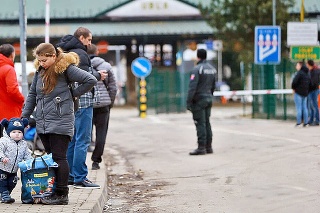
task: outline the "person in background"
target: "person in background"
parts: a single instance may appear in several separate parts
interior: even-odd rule
[[[306,65],[309,70],[310,79],[311,79],[310,87],[308,96],[307,101],[308,99],[308,105],[309,119],[308,124],[311,126],[319,126],[319,115],[318,102],[319,88],[319,84],[320,72],[316,67],[313,60],[308,60]]]
[[[1,120],[1,126],[3,126],[5,131],[3,137],[0,138],[0,187],[1,203],[14,203],[15,199],[11,197],[11,193],[16,186],[18,179],[17,173],[18,169],[18,163],[24,160],[34,159],[33,158],[25,140],[23,138],[25,128],[28,124],[28,120],[25,118],[21,119],[19,118],[11,118],[10,120],[4,119]]]
[[[303,118],[303,127],[307,127],[309,126],[308,121],[308,115],[307,98],[309,90],[310,84],[310,78],[308,74],[308,69],[304,64],[303,62],[297,62],[296,64],[296,68],[297,72],[292,82],[292,88],[294,91],[294,100],[296,108],[296,123],[295,127],[301,127],[302,125],[302,116]]]
[[[202,49],[198,49],[197,52],[198,61],[196,65],[191,72],[189,87],[187,98],[187,109],[191,111],[192,113],[197,132],[197,138],[198,148],[188,154],[192,155],[201,155],[213,153],[212,144],[212,131],[210,121],[211,110],[213,98],[213,93],[215,88],[216,70],[213,66],[206,61],[207,54],[206,50]]]
[[[17,79],[16,73],[14,67],[15,51],[13,46],[9,44],[4,44],[0,46],[0,120],[5,118],[10,119],[14,117],[20,117],[24,101],[24,95],[20,92]],[[4,127],[0,126],[0,138],[3,133],[3,128]]]
[[[67,155],[68,145],[74,133],[74,125],[75,121],[73,97],[78,97],[90,90],[97,82],[96,78],[89,73],[75,66],[79,63],[79,58],[77,54],[72,52],[68,53],[64,53],[60,48],[56,49],[51,43],[40,43],[34,50],[36,72],[27,98],[22,113],[22,117],[30,118],[35,108],[34,118],[36,122],[36,131],[40,138],[44,146],[46,153],[52,153],[53,160],[60,165],[55,169],[56,175],[56,187],[52,195],[42,198],[42,203],[49,205],[66,205],[69,201],[68,196],[69,190],[68,186],[69,166],[67,159]],[[73,88],[71,93],[68,82],[79,82],[78,88]]]
[[[100,188],[99,184],[95,184],[87,178],[88,170],[86,163],[87,151],[91,142],[92,132],[93,106],[94,99],[97,95],[96,88],[80,96],[79,103],[79,109],[75,113],[75,129],[74,135],[68,147],[67,158],[70,166],[69,185],[73,185],[76,188],[85,188],[89,189]],[[74,52],[79,55],[80,61],[78,67],[95,76],[97,80],[104,80],[107,75],[105,70],[96,71],[92,69],[91,61],[87,53],[87,47],[91,45],[92,38],[92,34],[89,29],[80,26],[74,33],[74,35],[67,35],[61,38],[61,39],[57,46],[68,52]]]
[[[102,58],[98,56],[99,52],[97,46],[92,44],[87,48],[87,52],[90,56],[93,69],[98,70],[96,71],[102,70],[106,70],[108,75],[107,74],[107,78],[102,81],[98,81],[97,86],[99,90],[100,94],[100,103],[94,103],[93,108],[93,125],[95,125],[95,145],[91,158],[92,162],[93,160],[92,166],[92,170],[100,169],[99,163],[101,163],[108,130],[109,121],[110,115],[110,111],[113,106],[117,92],[117,88],[115,78],[111,65]]]

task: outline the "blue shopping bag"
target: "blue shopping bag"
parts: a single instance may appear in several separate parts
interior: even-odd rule
[[[56,186],[55,177],[55,173],[54,168],[58,166],[58,164],[52,160],[51,154],[46,156],[47,157],[42,156],[31,160],[31,162],[25,163],[18,164],[20,168],[21,174],[21,180],[22,184],[21,191],[21,199],[22,203],[29,204],[34,204],[41,203],[41,199],[45,196],[47,196],[54,192]],[[29,167],[29,163],[32,165]]]
[[[51,167],[58,167],[58,164],[55,162],[54,161],[52,157],[52,153],[48,154],[45,154],[45,155],[24,161],[18,163],[18,168],[19,166],[20,170],[24,172],[28,170],[35,169],[39,169]]]

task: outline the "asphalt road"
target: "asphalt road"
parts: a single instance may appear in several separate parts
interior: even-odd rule
[[[166,182],[166,186],[152,192],[155,196],[148,201],[154,212],[191,213],[201,212],[252,213],[268,212],[277,213],[313,213],[320,212],[320,183],[320,139],[319,141],[320,127],[294,128],[295,121],[281,121],[252,119],[239,116],[243,114],[241,107],[213,107],[211,119],[214,137],[213,147],[215,153],[201,156],[189,156],[189,152],[196,148],[196,132],[190,113],[149,115],[145,118],[139,118],[137,109],[112,109],[106,148],[113,153],[118,153],[118,160],[124,164],[128,161],[135,170],[143,172],[143,180],[147,182]],[[123,173],[121,165],[114,172]],[[135,207],[131,212],[139,212],[139,207]]]

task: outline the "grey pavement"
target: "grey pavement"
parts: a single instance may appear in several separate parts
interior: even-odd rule
[[[143,211],[147,208],[141,204],[132,202],[129,212],[176,213],[201,213],[210,212],[243,213],[262,213],[266,212],[275,213],[311,213],[320,212],[320,188],[319,184],[320,176],[320,127],[294,128],[295,121],[251,119],[242,117],[242,107],[214,106],[212,110],[213,146],[215,153],[199,156],[189,156],[189,152],[196,148],[196,133],[190,112],[177,114],[162,114],[156,115],[149,113],[146,118],[137,118],[137,111],[133,110],[112,111],[108,137],[107,153],[116,154],[119,165],[110,168],[114,174],[125,174],[126,164],[143,174],[143,181],[152,186],[156,186],[160,183],[167,183],[161,187],[150,189],[152,195],[146,201],[150,211]],[[116,197],[112,197],[107,201],[110,212],[121,212],[123,202]],[[249,106],[246,110],[250,113]]]

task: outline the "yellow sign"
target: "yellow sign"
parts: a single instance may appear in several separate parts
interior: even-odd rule
[[[34,174],[34,177],[36,178],[39,177],[37,178],[46,177],[48,176],[48,173],[47,172],[43,172],[45,173]]]
[[[320,59],[320,47],[318,46],[291,46],[290,51],[290,55],[292,60],[297,61],[302,60],[306,60],[311,59],[315,61],[319,61]]]

